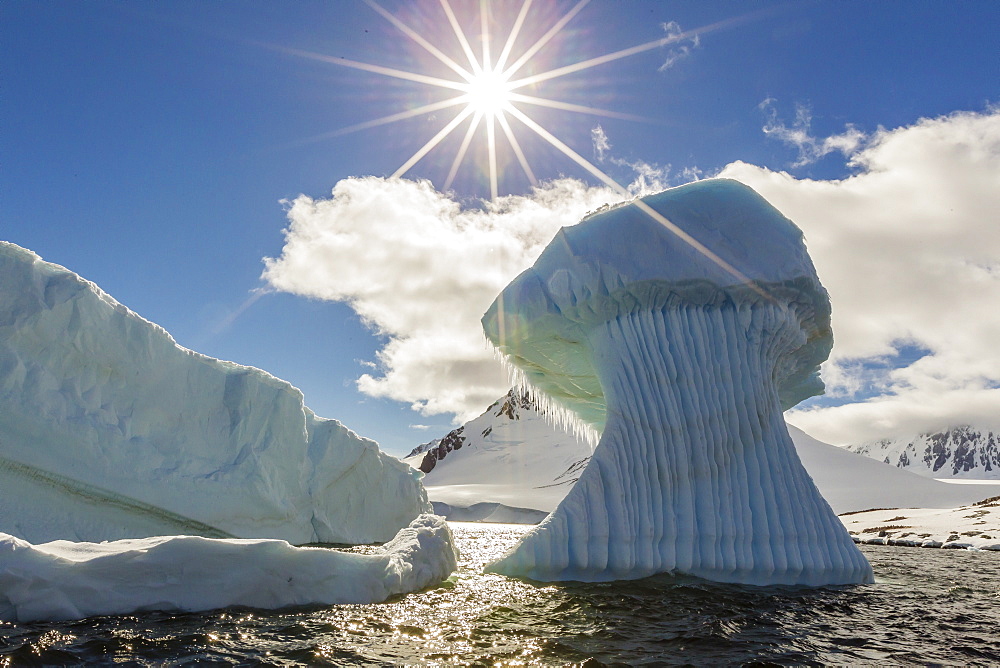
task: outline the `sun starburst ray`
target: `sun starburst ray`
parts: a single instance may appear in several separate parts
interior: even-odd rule
[[[464,92],[469,87],[467,83],[450,80],[362,62],[344,58],[340,58],[318,53],[285,47],[269,47],[277,50],[292,55],[336,65],[370,72],[387,76]]]
[[[565,26],[585,5],[589,3],[589,0],[581,0],[565,15],[509,67],[505,72],[509,78],[521,68]]]
[[[401,112],[345,127],[325,135],[322,137],[331,137],[340,136],[362,130],[416,117],[428,113],[445,109],[468,102],[468,95],[463,94],[443,101],[428,104]]]
[[[423,114],[444,109],[467,102],[467,95],[461,95],[439,102],[425,105],[402,112],[360,123],[317,135],[289,142],[288,146],[302,146],[346,135],[355,132],[419,116]]]
[[[528,12],[532,4],[533,0],[524,0],[509,34],[506,42],[497,61],[495,66],[498,71],[503,71],[506,75],[505,66],[508,59],[512,48],[518,36],[526,18]]]
[[[513,87],[520,87],[530,85],[587,69],[626,57],[664,46],[678,40],[681,36],[675,35],[658,39],[601,56],[582,61],[510,82]]]
[[[458,169],[466,154],[476,131],[481,121],[483,116],[482,112],[477,111],[474,116],[453,161],[444,185],[444,190],[449,190],[457,174]]]
[[[512,115],[554,147],[594,176],[620,194],[628,196],[628,191],[601,170],[580,155],[524,113],[512,106],[507,111]]]
[[[410,38],[467,81],[472,81],[473,74],[464,69],[453,60],[434,46],[412,29],[383,8],[374,0],[364,0],[368,5]]]
[[[557,109],[561,110],[632,121],[652,123],[657,122],[656,119],[599,108],[581,105],[514,93],[508,95],[510,102],[518,102]]]
[[[531,185],[537,185],[537,180],[514,133],[511,128],[505,114],[502,113],[497,115],[497,119],[511,147]]]
[[[489,177],[490,183],[491,199],[495,200],[498,196],[497,156],[496,151],[495,123],[496,115],[491,113],[487,119],[487,141],[489,165]]]
[[[600,56],[575,63],[510,82],[511,88],[516,88],[534,84],[601,65],[680,41],[692,38],[748,20],[748,15],[717,22],[697,29],[674,34],[655,40]]]
[[[448,0],[440,0],[440,3],[464,53],[469,61],[474,76],[478,76],[482,71],[482,69],[463,30],[459,24],[456,16]]]
[[[470,106],[462,111],[440,131],[415,153],[399,168],[391,175],[394,178],[402,176],[447,136],[470,115],[474,112]]]
[[[482,67],[484,72],[492,72],[493,70],[491,63],[490,44],[489,17],[489,6],[487,0],[480,0],[480,17],[482,36],[481,35],[483,57],[482,58]]]

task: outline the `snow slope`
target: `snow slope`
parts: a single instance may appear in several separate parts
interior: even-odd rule
[[[430,499],[449,519],[491,521],[537,523],[540,512],[520,513],[524,508],[551,513],[569,490],[592,453],[589,444],[547,421],[532,400],[513,389],[478,417],[448,435],[461,439],[461,448],[449,451],[423,479]],[[1000,494],[1000,483],[985,485],[953,485],[923,477],[816,440],[791,424],[787,427],[799,457],[821,494],[837,514],[884,508],[952,509]],[[403,460],[417,468],[426,455],[422,452]],[[489,519],[489,514],[477,516],[476,504],[480,514],[490,505],[501,519]]]
[[[887,439],[845,446],[849,450],[922,475],[935,478],[980,479],[992,479],[1000,481],[1000,435],[988,429],[980,429],[966,425],[933,433],[921,434],[914,437]]]
[[[975,503],[952,509],[898,508],[871,511],[843,516],[842,520],[857,542],[867,544],[875,544],[985,550],[1000,551],[1000,496],[994,496]]]
[[[817,440],[790,424],[789,430],[800,458],[823,495],[838,514],[881,508],[902,508],[951,509],[980,501],[988,497],[1000,495],[1000,483],[979,485],[955,485],[927,478],[845,450]]]
[[[550,401],[602,435],[577,483],[552,513],[488,570],[540,580],[598,581],[639,578],[662,572],[677,572],[729,583],[821,585],[872,582],[872,569],[802,467],[785,425],[781,411],[823,390],[817,371],[832,347],[829,299],[816,274],[799,230],[750,188],[732,180],[707,180],[661,192],[590,217],[559,232],[535,263],[504,289],[482,319],[486,335],[529,384]]]
[[[260,370],[210,358],[178,346],[165,330],[141,318],[88,281],[13,244],[0,242],[0,490],[0,530],[35,543],[59,539],[94,541],[166,534],[195,534],[218,537],[277,538],[293,542],[369,543],[386,541],[430,506],[416,472],[334,420],[319,418],[304,406],[300,390]]]
[[[592,452],[587,443],[548,423],[530,396],[512,389],[479,416],[435,442],[433,447],[403,460],[411,465],[428,471],[423,481],[436,512],[454,520],[536,523],[555,508],[575,482]]]
[[[95,544],[59,541],[35,545],[0,532],[0,621],[15,622],[70,619],[153,610],[198,611],[238,605],[271,609],[289,606],[381,602],[394,595],[416,591],[445,580],[458,566],[450,530],[442,518],[423,514],[372,555],[349,553],[323,548],[297,548],[282,540],[225,539],[179,536],[125,540]]]

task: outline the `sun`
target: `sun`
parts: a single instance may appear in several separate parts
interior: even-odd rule
[[[508,79],[503,73],[492,70],[477,73],[465,88],[468,99],[467,105],[475,112],[488,117],[494,117],[507,109],[512,101],[512,97]]]
[[[289,48],[275,47],[287,53],[456,93],[451,97],[352,125],[317,138],[341,135],[418,117],[439,116],[438,111],[455,110],[454,115],[390,176],[402,177],[462,127],[466,130],[456,150],[442,188],[449,190],[463,166],[487,176],[492,200],[499,196],[498,145],[505,142],[530,184],[538,183],[520,142],[539,141],[551,146],[606,185],[627,196],[627,190],[536,121],[529,112],[540,107],[563,112],[629,120],[649,121],[635,115],[573,103],[537,94],[553,80],[700,35],[745,20],[741,18],[727,20],[692,31],[678,32],[624,49],[545,70],[544,50],[590,1],[579,0],[546,28],[544,18],[532,13],[534,0],[522,0],[515,17],[499,21],[491,14],[502,11],[486,0],[478,0],[477,45],[470,41],[449,0],[439,0],[443,20],[423,35],[373,0],[363,1],[415,44],[449,70],[451,78]],[[485,148],[485,164],[469,158],[471,145]],[[527,23],[542,33],[530,40],[523,29]],[[495,34],[499,24],[510,25],[504,34]],[[542,70],[526,76],[524,70]],[[463,54],[454,58],[445,51]],[[496,53],[493,45],[503,45]]]
[[[450,78],[288,48],[279,49],[295,55],[454,92],[455,96],[356,124],[322,136],[341,135],[453,109],[455,114],[390,176],[402,177],[449,137],[464,128],[465,132],[452,159],[443,188],[449,190],[462,167],[483,173],[488,178],[491,198],[496,199],[500,193],[497,160],[498,143],[505,142],[529,182],[534,185],[538,182],[521,145],[524,137],[550,145],[604,183],[620,191],[624,189],[531,117],[530,109],[540,107],[566,112],[631,120],[647,120],[634,115],[572,103],[535,94],[552,80],[691,37],[694,33],[674,34],[612,53],[529,75],[521,75],[530,65],[536,69],[544,61],[540,54],[590,0],[580,0],[533,40],[525,39],[524,24],[537,26],[542,19],[532,14],[533,0],[523,0],[512,22],[490,20],[495,7],[485,0],[479,1],[478,43],[474,47],[448,0],[438,0],[443,14],[440,30],[434,30],[432,35],[422,35],[373,0],[364,0],[366,4],[453,74]],[[470,148],[476,140],[485,150],[486,164],[477,163],[470,158]],[[494,34],[497,22],[511,25],[504,35]],[[455,59],[446,53],[446,49],[463,55]],[[502,45],[497,52],[492,51],[493,44]]]
[[[546,82],[716,30],[740,24],[766,10],[761,10],[715,23],[696,30],[671,33],[664,37],[616,51],[525,76],[518,75],[529,64],[542,64],[537,55],[590,1],[579,0],[538,38],[526,45],[519,39],[534,0],[523,0],[505,39],[497,39],[489,15],[493,8],[488,0],[479,0],[479,49],[474,49],[448,0],[439,0],[442,10],[465,60],[463,65],[444,52],[446,35],[431,34],[437,45],[386,10],[374,0],[363,0],[366,4],[453,73],[454,79],[289,48],[275,47],[286,53],[455,92],[454,96],[340,129],[321,138],[355,132],[450,109],[457,109],[455,115],[392,174],[393,178],[403,176],[464,124],[465,133],[456,151],[444,184],[444,190],[449,190],[465,160],[474,139],[479,136],[486,146],[487,162],[472,167],[488,175],[491,199],[499,197],[497,154],[498,134],[502,135],[530,183],[535,186],[537,180],[510,121],[516,119],[520,131],[529,130],[530,136],[547,143],[624,198],[632,200],[630,204],[665,227],[706,258],[738,281],[759,291],[755,283],[708,248],[640,199],[633,199],[630,192],[532,118],[525,108],[543,107],[560,111],[629,120],[649,120],[630,114],[573,103],[532,94]],[[493,43],[504,44],[495,59],[492,52]]]

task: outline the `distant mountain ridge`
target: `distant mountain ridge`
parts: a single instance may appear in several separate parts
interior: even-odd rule
[[[910,438],[883,439],[847,446],[848,450],[924,476],[935,478],[980,479],[1000,479],[1000,433],[967,425],[963,425],[934,433],[926,433]]]
[[[426,443],[421,444],[417,446],[407,455],[402,459],[411,458],[419,454],[423,453],[432,448],[437,446],[440,443],[441,439],[434,439]]]
[[[559,503],[579,477],[593,453],[589,444],[547,421],[530,397],[512,390],[477,417],[443,437],[417,447],[404,461],[417,469],[426,463],[423,481],[436,512],[452,520],[531,523],[538,522]],[[854,512],[876,508],[953,508],[1000,494],[1000,480],[994,485],[966,485],[946,484],[825,443],[816,440],[790,425],[789,431],[803,464],[836,513]]]

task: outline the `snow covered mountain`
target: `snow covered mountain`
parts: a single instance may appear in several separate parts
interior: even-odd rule
[[[433,439],[433,440],[423,444],[417,446],[405,457],[407,458],[414,457],[415,455],[423,453],[439,444],[441,439]]]
[[[305,406],[299,389],[261,370],[207,357],[178,346],[165,330],[134,313],[92,283],[13,244],[0,242],[0,530],[32,542],[65,539],[95,541],[173,534],[247,538],[279,538],[294,543],[321,542],[355,543],[387,541],[429,506],[417,473],[335,420],[320,418]]]
[[[924,476],[935,478],[982,479],[1000,480],[1000,433],[965,425],[934,433],[923,434],[910,438],[884,439],[846,446],[848,450]]]
[[[573,485],[592,454],[587,443],[549,424],[529,395],[513,390],[492,405],[480,416],[444,436],[414,449],[403,461],[425,472],[424,484],[437,512],[454,520],[536,522],[553,509]]]
[[[419,469],[426,461],[424,484],[437,512],[459,521],[537,522],[560,503],[590,458],[591,450],[587,443],[548,423],[530,398],[513,390],[478,417],[441,438],[417,447],[404,461]],[[878,508],[910,508],[949,509],[1000,495],[1000,481],[995,485],[959,485],[942,483],[816,440],[790,424],[789,431],[801,461],[828,503],[839,514]]]

